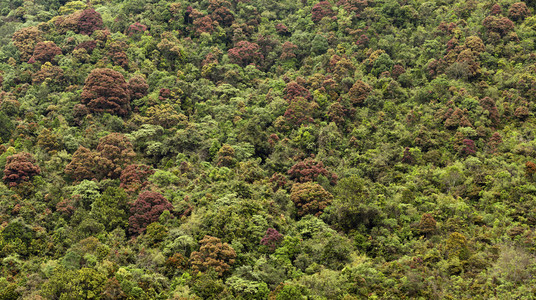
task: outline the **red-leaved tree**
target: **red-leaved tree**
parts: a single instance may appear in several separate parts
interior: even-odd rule
[[[154,174],[154,170],[149,166],[141,164],[132,164],[125,167],[121,173],[120,178],[120,187],[124,189],[128,192],[135,192],[140,190],[146,187],[148,183],[147,179],[150,175]]]
[[[123,168],[131,162],[135,155],[131,142],[123,135],[119,133],[112,133],[101,138],[97,147],[98,157],[98,165],[97,167],[104,176],[110,178],[119,178],[120,175]]]
[[[283,239],[284,236],[277,231],[276,229],[270,228],[268,228],[265,235],[261,240],[260,244],[266,246],[273,252]]]
[[[147,95],[148,93],[149,86],[146,81],[144,77],[140,75],[136,75],[129,79],[128,83],[128,87],[131,99],[139,99]]]
[[[235,63],[243,67],[244,67],[250,64],[254,64],[259,65],[264,58],[260,51],[260,48],[258,44],[245,41],[239,41],[235,47],[228,50],[228,54],[230,59],[232,63]]]
[[[10,187],[14,187],[23,182],[28,182],[34,175],[39,175],[41,171],[39,167],[36,163],[35,159],[32,154],[26,152],[22,152],[7,157],[4,171],[4,175],[3,179]]]
[[[33,58],[38,61],[42,63],[47,62],[52,62],[57,55],[61,55],[62,53],[61,49],[53,42],[49,41],[44,41],[46,42],[39,42],[35,47],[33,54]]]
[[[79,16],[78,21],[78,29],[80,34],[90,35],[96,30],[103,30],[103,23],[101,15],[92,8],[89,8],[82,11]]]
[[[336,174],[325,169],[323,162],[314,160],[313,158],[308,158],[297,163],[290,168],[287,173],[289,174],[290,178],[298,182],[304,182],[315,181],[319,175],[322,175],[329,179],[331,184],[335,185],[339,177]]]
[[[135,235],[143,233],[148,225],[157,221],[162,213],[167,210],[171,212],[173,211],[173,206],[167,199],[157,192],[145,191],[140,194],[130,209],[131,215],[129,219],[129,229],[130,233]]]
[[[86,79],[84,87],[81,96],[81,102],[87,106],[92,112],[100,113],[105,112],[122,116],[127,115],[130,111],[130,99],[128,86],[122,74],[114,70],[106,68],[99,68],[93,70]]]
[[[317,23],[321,21],[324,17],[332,18],[336,18],[335,12],[332,10],[331,5],[328,1],[321,1],[314,5],[311,12],[312,14],[312,18],[313,22]]]

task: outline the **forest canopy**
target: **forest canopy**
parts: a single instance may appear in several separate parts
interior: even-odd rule
[[[453,299],[457,298],[524,299],[536,294],[536,117],[536,1],[373,0],[285,1],[267,0],[74,0],[0,0],[0,299]]]

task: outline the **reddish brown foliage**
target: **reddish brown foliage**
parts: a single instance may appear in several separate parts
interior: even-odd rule
[[[526,103],[523,103],[523,104],[515,109],[514,116],[519,119],[521,120],[525,120],[530,114],[530,112],[528,108]]]
[[[181,254],[179,253],[175,253],[170,257],[168,258],[164,264],[164,265],[170,274],[174,274],[176,270],[186,270],[188,266],[188,259]]]
[[[502,138],[498,132],[495,132],[490,138],[490,139],[488,142],[488,146],[489,146],[492,153],[496,151],[498,146],[499,145],[503,142],[502,139]]]
[[[68,198],[57,203],[56,208],[57,211],[61,213],[65,216],[70,217],[74,212],[76,210],[75,205],[75,200]],[[75,196],[80,197],[79,195],[75,195]]]
[[[464,139],[462,143],[463,145],[463,146],[460,151],[460,153],[464,156],[475,155],[476,153],[476,149],[474,141],[470,139]]]
[[[84,49],[88,52],[87,53],[91,54],[96,47],[97,46],[97,42],[93,40],[89,41],[86,41],[79,44],[75,47],[75,50],[80,49]]]
[[[530,12],[527,6],[524,2],[518,2],[511,5],[508,11],[508,14],[511,19],[515,21],[523,21],[526,17],[530,15]]]
[[[140,75],[136,75],[131,78],[130,78],[128,82],[128,87],[131,100],[132,99],[139,99],[147,95],[148,93],[149,86],[146,81],[144,77]]]
[[[492,126],[496,126],[499,125],[499,113],[494,100],[489,97],[484,97],[484,98],[480,100],[480,105],[481,105],[483,109],[487,110],[489,113],[489,118],[492,122]]]
[[[162,213],[166,210],[173,212],[173,207],[171,203],[159,193],[149,191],[145,191],[139,195],[137,200],[135,201],[130,210],[131,216],[129,219],[129,232],[135,235],[143,233],[148,225],[157,221]]]
[[[317,161],[312,158],[309,158],[297,163],[290,168],[287,173],[289,174],[290,178],[298,182],[307,182],[316,180],[319,175],[322,175],[329,179],[331,184],[334,185],[337,183],[338,177],[336,174],[325,169],[324,165],[321,161]]]
[[[437,34],[440,35],[449,35],[453,33],[453,31],[457,26],[456,24],[452,22],[448,23],[444,22],[441,22],[437,28]]]
[[[288,101],[293,102],[291,101],[298,97],[302,97],[309,101],[313,100],[311,93],[305,88],[301,85],[295,81],[290,81],[286,86],[283,92],[285,94],[284,98]]]
[[[357,17],[368,5],[368,1],[366,0],[340,0],[337,4],[338,6],[342,6],[347,12],[353,12]]]
[[[192,252],[190,256],[190,261],[193,270],[200,272],[205,272],[209,270],[213,270],[221,276],[230,270],[235,261],[236,253],[234,249],[227,243],[222,243],[219,238],[206,235],[200,242],[200,247],[199,251]]]
[[[289,59],[294,58],[296,57],[296,53],[299,47],[291,42],[287,41],[283,43],[282,48],[282,53],[280,57],[281,60],[285,60]]]
[[[53,42],[49,41],[45,41],[47,42],[39,42],[35,47],[33,54],[33,58],[38,61],[42,62],[52,62],[54,59],[56,55],[61,55],[62,53],[61,49]]]
[[[456,108],[445,121],[445,127],[450,129],[454,129],[458,127],[472,127],[472,125],[465,115],[464,111],[458,108]]]
[[[40,70],[33,74],[32,79],[33,83],[38,83],[38,84],[46,81],[51,82],[58,83],[62,83],[64,80],[64,73],[62,69],[60,67],[51,65],[50,63],[45,63],[41,68]]]
[[[343,125],[345,122],[346,118],[348,114],[348,110],[339,102],[338,101],[333,103],[329,106],[327,115],[330,121],[334,122],[338,125]]]
[[[78,21],[78,31],[80,34],[91,35],[94,31],[103,29],[103,22],[100,14],[92,8],[89,8],[82,11],[79,16]]]
[[[100,139],[97,148],[99,155],[100,169],[105,177],[114,178],[119,178],[122,170],[125,166],[131,162],[135,155],[131,142],[126,137],[119,133],[112,133]],[[102,166],[110,166],[107,168]]]
[[[66,174],[75,181],[81,181],[85,179],[92,179],[97,177],[95,168],[96,154],[90,150],[82,146],[81,145],[73,155],[71,162],[66,166],[65,171]]]
[[[203,16],[205,17],[197,18],[193,21],[193,25],[196,31],[196,34],[199,35],[202,33],[211,33],[214,31],[213,20],[208,16]]]
[[[396,64],[398,65],[394,65],[391,72],[391,75],[394,79],[398,79],[399,76],[405,73],[405,70],[403,66]]]
[[[324,188],[318,184],[311,182],[306,182],[304,183],[295,183],[291,190],[290,198],[294,203],[297,209],[298,216],[303,216],[307,214],[312,214],[318,216],[322,214],[324,209],[332,202],[333,196],[328,192]]]
[[[528,161],[525,165],[525,175],[528,177],[533,177],[536,172],[536,164],[534,162]]]
[[[275,27],[276,31],[279,35],[286,36],[290,35],[290,33],[287,26],[283,25],[285,24],[277,23]]]
[[[125,52],[127,50],[128,46],[125,42],[121,41],[110,42],[108,49],[108,55],[109,57],[115,65],[118,65],[125,69],[127,69],[128,65],[128,58]]]
[[[234,17],[232,13],[229,8],[232,5],[228,1],[222,0],[210,0],[209,3],[208,11],[211,12],[211,19],[217,22],[222,26],[229,26],[234,22]]]
[[[311,13],[312,13],[312,18],[313,22],[317,23],[321,21],[324,17],[332,18],[336,18],[335,12],[332,10],[331,5],[329,2],[325,1],[321,1],[313,6]]]
[[[357,80],[349,91],[348,96],[352,104],[356,105],[362,105],[372,89],[369,85],[360,80]]]
[[[14,44],[20,52],[21,59],[25,61],[29,59],[33,52],[36,45],[41,39],[41,33],[37,27],[28,27],[20,30],[14,33],[12,39]]]
[[[284,189],[287,190],[290,188],[289,181],[283,174],[279,173],[274,173],[270,179],[269,181],[273,184],[273,190],[274,192],[280,189]]]
[[[409,147],[406,147],[403,154],[402,161],[403,163],[410,164],[414,164],[415,160],[413,156],[410,151]]]
[[[4,171],[4,175],[3,179],[10,187],[14,187],[23,182],[29,181],[32,177],[41,173],[40,167],[36,165],[36,161],[32,154],[26,152],[22,152],[7,157],[5,166]]]
[[[148,184],[147,179],[150,175],[154,174],[154,170],[150,166],[133,164],[134,165],[129,165],[122,170],[120,177],[120,187],[124,189],[128,192],[135,192],[144,189]]]
[[[490,12],[490,14],[495,16],[498,15],[502,14],[502,9],[500,5],[498,4],[494,4],[491,9]]]
[[[483,26],[490,32],[496,33],[503,37],[504,36],[515,28],[513,22],[509,19],[505,17],[487,16],[483,21]]]
[[[84,147],[80,146],[74,154],[71,161],[65,168],[65,173],[75,181],[80,181],[86,179],[94,179],[113,178],[111,179],[119,178],[123,168],[130,163],[135,154],[129,141],[122,135],[118,133],[112,133],[100,139],[99,143],[97,147],[97,151],[92,151]]]
[[[318,109],[319,105],[315,102],[308,102],[304,97],[298,97],[292,100],[284,114],[284,117],[287,123],[293,125],[298,126],[302,124],[309,123],[313,123],[314,121],[313,117],[312,117],[314,110]]]
[[[280,243],[283,239],[283,235],[281,234],[276,230],[272,228],[268,228],[265,235],[261,240],[260,244],[266,246],[271,250],[269,251],[274,251],[275,249]]]
[[[81,95],[81,102],[87,106],[91,111],[99,113],[104,112],[125,116],[130,112],[130,102],[128,86],[122,74],[111,69],[103,68],[105,69],[94,69],[86,79],[83,91]]]
[[[147,30],[147,26],[138,22],[136,22],[132,24],[127,28],[126,33],[129,36],[131,36],[145,32]]]
[[[245,41],[239,41],[235,47],[228,50],[228,54],[230,59],[232,63],[235,63],[243,67],[244,67],[250,64],[260,64],[264,58],[260,51],[260,48],[258,44]]]

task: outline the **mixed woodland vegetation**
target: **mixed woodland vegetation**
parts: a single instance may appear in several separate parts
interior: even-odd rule
[[[0,0],[0,299],[522,299],[531,299],[536,293],[536,30],[535,1],[501,0],[299,0],[86,0]]]

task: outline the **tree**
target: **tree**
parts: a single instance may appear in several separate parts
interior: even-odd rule
[[[119,133],[111,133],[101,138],[96,150],[98,151],[99,155],[97,159],[99,163],[98,170],[101,170],[105,177],[114,178],[119,178],[122,170],[125,166],[129,164],[136,155],[133,149],[132,143],[123,135]]]
[[[38,61],[42,63],[47,62],[52,62],[57,55],[61,55],[62,53],[61,49],[53,42],[49,41],[44,41],[46,42],[39,42],[35,47],[33,54],[33,58]]]
[[[523,21],[526,17],[530,15],[530,12],[525,2],[518,2],[511,5],[508,11],[509,18],[515,21]]]
[[[217,165],[221,167],[233,167],[236,163],[235,154],[235,150],[229,145],[223,145],[219,150],[217,154]]]
[[[28,60],[33,53],[36,45],[41,39],[42,32],[36,26],[24,28],[14,33],[12,37],[13,43],[19,51],[21,55],[21,59]]]
[[[323,1],[316,3],[313,7],[311,12],[312,14],[312,18],[313,22],[318,23],[325,17],[330,18],[336,18],[336,13],[332,10],[331,5],[328,1]]]
[[[114,64],[120,66],[124,69],[128,69],[128,59],[127,55],[125,51],[128,49],[128,45],[123,41],[112,41],[108,46],[108,55],[111,59]]]
[[[431,214],[427,213],[423,213],[425,214],[422,214],[421,219],[418,225],[418,228],[422,234],[427,234],[435,232],[436,228],[436,221]]]
[[[348,93],[348,96],[351,102],[354,106],[362,105],[368,96],[372,89],[369,85],[360,80],[357,80],[350,89]]]
[[[285,96],[284,97],[289,103],[294,99],[298,97],[302,97],[306,99],[307,100],[311,101],[313,98],[310,92],[300,84],[295,81],[290,81],[286,86],[283,92]]]
[[[81,102],[87,106],[92,112],[101,113],[105,112],[122,116],[126,116],[130,111],[130,100],[128,86],[122,74],[111,69],[104,68],[102,69],[94,69],[85,80],[85,84],[81,96]]]
[[[222,0],[210,0],[209,3],[208,11],[211,12],[211,19],[215,21],[220,25],[224,27],[230,26],[234,21],[234,17],[232,13],[229,8],[232,5],[228,1]]]
[[[3,179],[9,186],[14,187],[23,182],[28,182],[32,177],[41,173],[41,170],[37,164],[36,166],[36,161],[32,154],[25,152],[21,152],[7,157],[5,166],[4,171],[4,175]]]
[[[228,50],[228,54],[230,59],[232,63],[235,63],[243,67],[248,66],[246,65],[253,64],[260,65],[265,57],[260,53],[260,48],[258,44],[245,41],[239,41],[235,46],[235,47]]]
[[[33,74],[32,79],[33,83],[40,84],[47,81],[49,88],[55,85],[61,86],[65,81],[63,69],[61,67],[52,65],[50,62],[47,62],[42,65],[40,70]]]
[[[297,213],[299,217],[301,217],[307,214],[311,214],[318,216],[322,214],[324,210],[333,200],[333,196],[317,183],[309,182],[303,183],[295,183],[292,187],[291,191],[290,198],[294,203],[297,209]]]
[[[89,215],[100,223],[104,225],[107,231],[110,232],[116,228],[124,228],[128,223],[128,208],[127,195],[122,189],[114,187],[108,187],[101,196],[97,198],[91,205],[91,210]]]
[[[147,178],[151,175],[154,174],[154,170],[149,166],[141,164],[133,164],[129,165],[122,170],[120,177],[120,187],[131,193],[141,190],[147,186],[148,184]]]
[[[319,175],[323,175],[329,180],[332,185],[336,184],[338,178],[336,174],[329,171],[325,169],[323,162],[314,160],[313,158],[309,158],[297,163],[290,168],[287,173],[289,174],[290,178],[298,182],[304,182],[315,181]]]
[[[137,22],[136,22],[132,24],[127,28],[126,33],[129,36],[135,36],[144,32],[147,30],[147,26],[141,23]]]
[[[148,225],[157,221],[162,213],[166,210],[172,212],[173,208],[172,204],[160,194],[156,192],[146,191],[140,194],[132,206],[130,210],[131,215],[129,219],[129,232],[134,235],[137,235],[143,233]]]
[[[132,100],[136,99],[140,99],[147,95],[148,93],[149,86],[146,81],[144,77],[140,75],[136,75],[132,77],[131,77],[128,82],[128,88],[131,101]]]
[[[488,33],[493,33],[497,34],[501,37],[503,37],[507,34],[514,29],[514,23],[509,19],[505,17],[491,16],[487,16],[483,21],[483,25],[488,31]]]
[[[219,238],[206,235],[200,242],[200,249],[191,253],[190,257],[190,261],[193,270],[200,272],[206,272],[213,269],[220,276],[229,271],[234,263],[235,262],[236,254],[235,250],[227,243],[222,243]]]
[[[313,115],[314,111],[319,108],[318,104],[315,102],[308,102],[305,98],[301,97],[297,97],[291,101],[288,107],[283,116],[287,124],[292,125],[297,127],[303,124],[312,123],[314,122]]]
[[[284,236],[277,231],[276,229],[270,228],[268,228],[265,235],[261,240],[260,244],[266,246],[273,252],[278,245],[282,242]]]
[[[103,29],[103,23],[101,15],[92,8],[89,8],[84,10],[79,14],[78,19],[78,33],[86,35],[91,35],[94,31]]]
[[[77,182],[86,179],[90,179],[97,178],[95,163],[96,165],[96,154],[90,150],[80,145],[73,155],[70,163],[66,166],[65,171],[66,175],[72,179]]]

